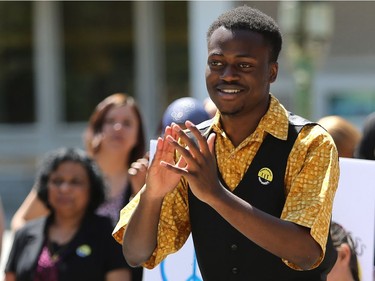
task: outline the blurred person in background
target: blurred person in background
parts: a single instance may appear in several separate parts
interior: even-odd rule
[[[203,103],[204,105],[205,110],[207,111],[211,119],[212,118],[215,116],[215,115],[217,111],[217,107],[216,106],[213,102],[210,97],[207,97],[204,101]]]
[[[350,233],[345,230],[341,225],[335,222],[332,222],[330,230],[331,235],[333,244],[337,251],[338,255],[336,262],[334,266],[330,272],[327,277],[327,281],[360,281],[360,274],[359,265],[357,257],[357,246],[355,242]]]
[[[366,118],[364,122],[363,133],[362,137],[358,146],[354,154],[355,158],[371,160],[375,160],[375,112],[373,112]]]
[[[327,281],[360,281],[359,266],[356,251],[356,246],[351,236],[341,225],[336,222],[331,222],[330,231],[333,243],[338,253],[336,262],[329,274],[327,276]],[[322,118],[318,120],[319,124],[326,129],[333,139],[337,148],[339,157],[354,158],[354,152],[361,139],[361,133],[351,122],[339,116],[331,115]]]
[[[360,131],[356,128],[354,124],[343,118],[339,116],[334,115],[330,115],[322,118],[317,121],[321,126],[325,128],[332,137],[334,141],[337,148],[339,157],[354,158],[354,152],[361,139],[361,135]]]
[[[140,111],[134,99],[124,94],[115,94],[108,97],[99,103],[89,120],[89,124],[84,136],[85,147],[89,154],[95,159],[105,176],[106,181],[110,187],[109,199],[99,207],[98,213],[110,216],[115,225],[119,216],[119,212],[124,205],[129,202],[130,198],[134,197],[144,184],[148,162],[145,157],[145,141],[143,125]]]
[[[116,93],[109,96],[99,103],[89,119],[88,126],[83,135],[84,143],[86,150],[91,157],[96,161],[104,175],[106,183],[109,187],[107,199],[97,208],[97,213],[111,218],[113,225],[117,222],[121,208],[137,193],[144,184],[148,163],[148,159],[145,153],[145,140],[142,117],[138,106],[133,98],[123,93]],[[17,229],[27,221],[48,214],[49,210],[44,205],[37,197],[35,189],[33,188],[12,219],[12,230]],[[131,268],[132,274],[132,281],[138,281],[142,280],[143,269],[139,267],[138,268]]]
[[[184,123],[188,120],[196,124],[198,124],[206,120],[210,119],[210,115],[206,110],[203,103],[197,99],[192,97],[183,97],[175,100],[171,103],[169,105],[165,110],[162,117],[161,123],[159,127],[158,136],[164,133],[165,128],[173,123],[176,123],[184,128],[185,124]]]
[[[198,124],[211,118],[206,110],[203,103],[199,100],[195,98],[191,97],[182,97],[175,100],[168,105],[164,112],[159,124],[157,131],[157,137],[163,135],[166,127],[171,125],[173,123],[178,124],[183,129],[185,129],[185,122],[188,120],[194,120],[195,123]],[[156,140],[150,140],[154,143],[150,143],[150,153],[153,154],[154,152],[154,145],[156,144]],[[150,162],[152,159],[153,155],[150,155]]]
[[[105,201],[105,184],[100,170],[95,162],[81,149],[67,148],[62,148],[51,152],[45,157],[36,180],[35,190],[39,199],[49,211],[49,215],[26,222],[21,228],[16,231],[5,270],[5,281],[125,281],[130,280],[130,272],[124,262],[121,250],[111,236],[112,223],[110,218],[97,215],[94,211]]]
[[[375,160],[375,111],[367,116],[364,122],[363,131],[362,137],[355,151],[354,156],[355,158],[369,160]],[[375,279],[375,258],[374,260],[374,281]]]

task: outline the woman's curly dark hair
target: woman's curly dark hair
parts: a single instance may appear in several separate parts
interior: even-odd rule
[[[105,201],[106,188],[101,171],[95,162],[82,150],[78,148],[67,148],[63,147],[53,151],[47,154],[43,161],[38,175],[36,179],[35,187],[39,199],[44,203],[47,208],[53,212],[52,206],[49,204],[48,197],[48,183],[51,173],[57,170],[62,163],[69,161],[77,163],[82,165],[86,171],[89,179],[90,193],[90,197],[89,204],[87,208],[87,213],[92,213]]]

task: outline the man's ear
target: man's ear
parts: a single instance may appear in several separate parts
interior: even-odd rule
[[[270,83],[272,83],[276,80],[278,73],[278,62],[273,62],[271,63],[270,64],[270,74],[269,79]]]

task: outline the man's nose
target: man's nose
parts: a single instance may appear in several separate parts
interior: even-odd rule
[[[223,71],[220,77],[221,79],[226,81],[229,82],[233,81],[238,80],[239,76],[238,77],[238,72],[235,66],[231,65],[227,65],[223,70]]]

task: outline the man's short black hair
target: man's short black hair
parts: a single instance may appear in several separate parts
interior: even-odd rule
[[[267,15],[257,9],[244,5],[233,9],[226,12],[220,15],[210,26],[207,33],[207,42],[209,42],[211,36],[214,31],[218,28],[222,26],[230,30],[246,30],[256,32],[261,34],[269,45],[271,49],[271,61],[275,63],[278,59],[282,44],[282,36],[279,28],[277,24],[274,19]]]

